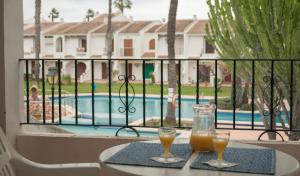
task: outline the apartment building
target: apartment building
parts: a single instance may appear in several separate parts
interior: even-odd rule
[[[77,63],[77,78],[82,82],[91,80],[91,63],[89,59],[103,59],[107,58],[105,38],[107,27],[107,14],[98,15],[98,16],[90,22],[79,22],[75,23],[61,22],[53,23],[44,21],[41,25],[41,52],[40,57],[44,59],[64,59],[61,64],[61,71],[62,75],[70,75],[75,78],[75,61],[67,59],[80,59]],[[112,19],[113,41],[113,53],[112,57],[115,59],[128,59],[128,75],[135,75],[135,80],[140,82],[143,78],[143,70],[142,59],[145,59],[145,75],[146,79],[150,79],[150,74],[154,73],[157,82],[161,81],[160,78],[161,64],[160,60],[163,59],[163,69],[164,81],[167,81],[168,75],[167,28],[167,24],[160,21],[135,21],[120,13],[114,13]],[[209,21],[205,20],[199,20],[195,17],[192,19],[178,19],[176,23],[176,32],[175,49],[176,59],[188,59],[181,61],[180,66],[181,80],[183,84],[196,83],[196,61],[190,59],[213,59],[218,57],[213,47],[206,42],[204,38],[205,34],[205,24]],[[24,24],[24,58],[35,58],[34,43],[34,24]],[[108,64],[106,60],[95,60],[94,65],[95,80],[102,80],[108,78]],[[200,77],[202,81],[210,82],[213,84],[214,75],[213,70],[213,65],[207,64],[207,62],[200,62]],[[125,61],[113,61],[113,69],[119,74],[125,74]],[[50,67],[57,63],[46,61],[46,67]],[[179,68],[178,61],[177,71]]]

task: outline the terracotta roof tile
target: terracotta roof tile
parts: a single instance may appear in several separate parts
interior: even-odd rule
[[[121,33],[137,33],[143,29],[153,21],[135,21],[133,22],[127,27],[120,32]]]
[[[52,35],[59,34],[63,34],[64,32],[65,31],[74,26],[80,23],[64,23],[46,32],[45,34]]]
[[[190,34],[204,34],[205,32],[205,25],[208,24],[209,21],[207,20],[198,20],[188,32]]]
[[[177,20],[176,23],[176,32],[184,32],[186,28],[194,22],[194,20]],[[168,23],[164,24],[157,32],[162,33],[166,33],[167,31],[167,29]]]
[[[146,52],[141,56],[144,58],[155,58],[155,52]]]
[[[152,27],[147,31],[145,32],[148,33],[155,33],[157,30],[158,29],[164,25],[162,24],[157,24],[159,25],[155,25]]]
[[[41,23],[41,31],[44,31],[54,26],[60,24],[55,22],[53,23]],[[33,25],[34,26],[25,29],[24,31],[24,35],[35,35],[35,26]]]
[[[94,22],[84,22],[80,23],[76,25],[75,25],[68,29],[64,31],[64,34],[86,34],[93,29],[95,29],[95,28],[100,26],[104,23]]]
[[[128,22],[113,22],[112,25],[112,30],[114,33],[117,29],[118,30],[128,24],[130,23]],[[105,25],[94,31],[93,33],[106,33],[107,29],[107,25],[108,26],[106,23]]]

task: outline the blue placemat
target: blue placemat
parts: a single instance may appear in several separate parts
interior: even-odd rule
[[[184,159],[185,160],[177,163],[166,164],[157,162],[152,160],[151,157],[158,156],[160,156],[163,152],[163,150],[161,144],[155,143],[151,143],[135,142],[130,144],[103,162],[113,164],[131,165],[138,166],[160,167],[169,168],[182,168],[191,155],[193,153],[189,144],[173,144],[170,151],[174,155]]]
[[[202,163],[212,159],[216,159],[217,158],[216,153],[201,153],[195,160],[192,164],[190,168],[194,169],[217,170],[233,172],[249,173],[258,174],[266,174],[270,175],[275,174],[276,154],[275,150],[271,149],[252,149],[232,148],[228,148],[224,151],[223,158],[223,159],[229,162],[238,163],[239,165],[233,167],[220,169],[215,168]]]

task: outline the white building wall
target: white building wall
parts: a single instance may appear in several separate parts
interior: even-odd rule
[[[136,78],[137,82],[138,81],[144,80],[143,79],[142,64],[134,63],[132,65],[132,73]]]
[[[188,57],[200,57],[201,53],[205,52],[204,51],[204,40],[203,36],[187,36],[187,50],[188,54],[187,52]]]
[[[79,46],[78,47],[79,43],[79,39],[76,37],[66,37],[65,44],[65,55],[71,55],[76,57],[77,53],[77,49]]]
[[[24,52],[27,53],[31,53],[33,48],[34,48],[34,38],[32,37],[24,37]]]
[[[158,41],[157,40],[157,34],[151,33],[146,33],[143,38],[142,45],[143,49],[142,47],[142,53],[150,51],[152,52],[156,52],[154,51],[156,50]],[[155,48],[156,46],[155,50],[150,50],[149,48],[149,44],[150,40],[151,40],[154,39],[155,41]]]
[[[43,36],[44,44],[45,42],[44,49],[43,56],[46,55],[54,55],[54,39],[52,38],[44,38]]]
[[[158,36],[158,43],[157,47],[158,47],[157,51],[158,51],[157,55],[160,56],[165,55],[163,56],[168,55],[167,39],[167,37],[165,36]]]
[[[133,57],[128,57],[131,58],[140,58],[141,54],[140,55],[141,51],[141,36],[140,38],[139,34],[130,34],[120,33],[118,39],[116,40],[115,38],[115,42],[117,41],[118,46],[119,44],[119,50],[117,56],[121,57],[120,56],[122,55],[121,52],[124,47],[124,39],[132,39],[133,41]],[[116,50],[115,52],[117,52]]]
[[[91,35],[91,40],[87,43],[90,43],[90,55],[102,55],[103,57],[103,52],[105,48],[105,35]]]

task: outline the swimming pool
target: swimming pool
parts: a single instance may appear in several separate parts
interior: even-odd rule
[[[96,95],[95,98],[95,123],[102,125],[109,125],[109,100],[108,96]],[[92,96],[78,96],[78,109],[81,115],[78,120],[78,124],[92,124]],[[159,97],[146,97],[146,120],[155,117],[160,117],[161,113],[161,101]],[[112,96],[112,125],[125,125],[126,121],[126,114],[118,111],[119,107],[124,107],[120,100],[118,96]],[[137,110],[133,113],[128,113],[128,117],[129,123],[143,118],[143,97],[136,97],[130,107],[133,107]],[[181,118],[193,119],[193,112],[192,105],[195,104],[195,99],[182,98],[181,105]],[[252,117],[252,113],[246,113],[236,112],[236,121],[247,122],[251,122]],[[217,116],[217,120],[222,120],[233,121],[233,112],[218,112]],[[62,99],[62,105],[66,104],[70,106],[75,107],[74,102],[74,97],[71,97],[67,99]],[[74,124],[76,119],[72,118],[64,118],[62,123],[67,124]],[[167,100],[165,97],[163,100],[163,113],[165,117],[167,110]],[[259,113],[255,113],[254,120],[256,123],[261,121]],[[208,103],[208,99],[203,99],[199,101],[202,103]],[[178,120],[178,107],[177,109],[176,117]]]

